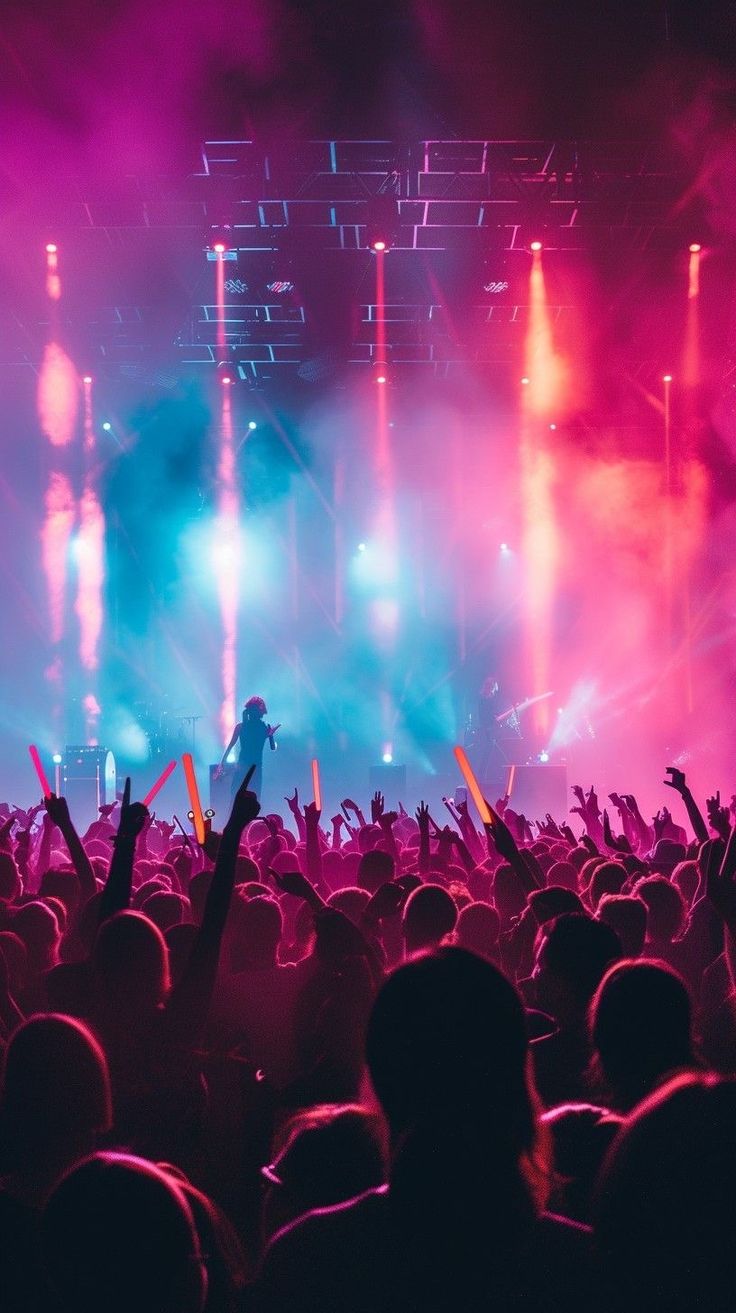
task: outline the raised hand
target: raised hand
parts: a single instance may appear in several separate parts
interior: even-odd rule
[[[64,797],[51,793],[45,801],[45,808],[48,818],[63,831],[65,827],[69,826],[71,822],[67,801]]]
[[[666,767],[666,773],[672,777],[663,781],[664,784],[672,788],[681,795],[685,792],[687,788],[685,772],[676,767]]]
[[[227,826],[241,830],[257,817],[260,811],[260,804],[256,794],[249,789],[250,782],[255,771],[255,764],[249,769],[234,798]]]
[[[269,872],[280,891],[296,897],[310,898],[314,892],[312,886],[307,877],[297,870],[286,872],[279,872],[269,867]]]
[[[662,837],[665,829],[670,820],[670,815],[666,808],[662,808],[660,812],[660,809],[653,818],[653,825],[655,840],[659,841]]]
[[[148,810],[142,802],[130,803],[131,787],[131,777],[126,777],[121,806],[120,820],[117,834],[117,838],[134,839],[142,832],[149,815]]]
[[[374,794],[371,801],[371,819],[374,824],[378,823],[384,812],[385,801],[384,796],[378,789]]]
[[[397,884],[389,881],[380,886],[371,898],[365,909],[364,915],[367,920],[382,920],[398,914],[407,896],[406,890]]]
[[[614,835],[611,829],[610,822],[607,810],[604,809],[603,816],[603,835],[606,846],[618,852],[630,854],[631,850],[630,844],[625,836],[618,837]]]
[[[498,853],[507,861],[517,856],[518,852],[517,844],[509,827],[490,804],[488,804],[491,817],[491,823],[483,825],[487,835],[491,838]]]
[[[708,822],[712,829],[723,839],[728,839],[731,827],[729,809],[721,805],[720,796],[720,789],[714,795],[706,800]]]
[[[416,819],[419,825],[420,829],[425,828],[428,830],[430,818],[429,807],[428,805],[421,800],[415,814]]]
[[[321,816],[321,810],[318,809],[315,802],[309,802],[304,809],[304,818],[307,823],[317,825]]]
[[[293,797],[285,796],[284,800],[292,813],[299,813],[299,799],[297,786],[295,787]]]

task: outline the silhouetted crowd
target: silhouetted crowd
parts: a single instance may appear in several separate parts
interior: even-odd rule
[[[736,806],[713,796],[702,813],[680,769],[667,768],[674,806],[647,821],[632,796],[614,794],[603,812],[594,790],[575,789],[575,818],[526,819],[500,798],[479,827],[465,803],[446,803],[448,815],[388,810],[380,793],[364,811],[350,798],[326,826],[315,806],[288,797],[285,815],[261,815],[257,796],[242,785],[222,834],[207,833],[202,845],[125,795],[79,836],[63,797],[26,811],[0,804],[0,1309],[8,1313],[395,1313],[401,1310],[584,1311],[732,1310],[736,1304]]]

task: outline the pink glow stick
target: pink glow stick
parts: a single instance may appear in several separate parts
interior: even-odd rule
[[[153,785],[143,800],[143,805],[149,807],[151,803],[175,769],[177,764],[176,760],[171,760]]]
[[[453,751],[468,788],[484,824],[493,824],[493,819],[464,749],[457,745]]]
[[[314,758],[311,763],[312,780],[314,801],[317,811],[321,812],[322,808],[322,801],[320,776],[318,760]]]
[[[28,749],[45,799],[50,798],[52,791],[42,765],[37,747],[30,744]]]

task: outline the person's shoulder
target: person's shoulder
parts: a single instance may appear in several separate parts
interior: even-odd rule
[[[385,1246],[386,1206],[387,1187],[380,1187],[341,1204],[313,1210],[275,1234],[267,1248],[260,1274],[253,1289],[253,1308],[274,1313],[296,1300],[304,1313],[324,1313],[358,1307],[359,1295],[374,1279],[376,1266]]]
[[[540,1307],[563,1308],[569,1313],[581,1313],[599,1305],[600,1284],[594,1248],[593,1232],[590,1227],[552,1213],[543,1213],[537,1221],[529,1260],[539,1284]]]
[[[551,1212],[543,1212],[538,1219],[538,1233],[541,1239],[548,1239],[550,1244],[568,1245],[586,1250],[591,1247],[593,1234],[592,1229],[584,1224]]]
[[[381,1222],[385,1214],[388,1187],[384,1185],[367,1191],[345,1202],[313,1210],[286,1227],[273,1238],[272,1245],[284,1241],[301,1242],[353,1229],[363,1232],[373,1222]]]
[[[386,1213],[387,1187],[383,1186],[368,1191],[340,1204],[314,1209],[281,1230],[273,1237],[267,1251],[265,1267],[280,1266],[286,1259],[290,1267],[292,1259],[300,1267],[301,1255],[308,1253],[312,1262],[323,1248],[330,1254],[336,1252],[347,1254],[355,1253],[350,1247],[354,1239],[363,1250],[381,1226]]]

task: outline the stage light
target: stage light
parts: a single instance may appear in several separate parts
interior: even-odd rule
[[[523,377],[522,377],[520,381],[522,386],[528,386],[530,382],[530,381],[529,377],[525,376]]]
[[[389,750],[385,750],[382,755],[382,760],[384,764],[391,764],[393,761],[393,753]]]
[[[538,240],[530,242],[530,248],[532,252],[538,252],[542,250],[542,242]]]
[[[48,254],[56,254],[58,249],[57,245],[54,243],[47,243],[45,249]]]
[[[547,750],[542,750],[538,755],[538,759],[541,764],[546,764],[549,760],[549,754]]]
[[[672,381],[672,377],[674,377],[670,374],[665,374],[663,377],[663,382],[666,383],[671,383]]]
[[[232,541],[220,540],[212,543],[211,548],[211,559],[213,567],[217,570],[226,570],[233,566],[237,563],[237,545]]]
[[[102,429],[107,432],[110,432],[112,429],[112,425],[109,421],[105,421],[102,425]]]
[[[92,377],[88,375],[85,375],[82,380],[85,385],[91,385],[93,381]]]
[[[378,384],[386,384],[388,380],[385,371],[381,371],[376,375],[375,382]]]
[[[371,248],[374,252],[383,252],[387,250],[387,244],[385,240],[381,238],[377,238],[372,241]]]
[[[366,553],[366,546],[365,542],[359,542],[357,550],[361,553]]]
[[[251,420],[248,424],[248,428],[251,432],[257,428],[257,424],[256,421]]]
[[[218,242],[213,245],[213,249],[216,253],[221,254],[225,252],[226,248],[225,244],[221,242]]]
[[[230,385],[233,381],[232,377],[228,374],[221,375],[221,383],[225,385]]]
[[[701,245],[698,243],[693,243],[689,245],[689,252],[693,254],[700,253],[701,251]]]
[[[510,554],[510,549],[507,543],[504,542],[500,544],[500,550],[502,554]]]
[[[54,765],[60,765],[62,762],[62,755],[58,752],[53,754],[52,761]]]
[[[549,427],[551,431],[556,431],[557,427],[558,426],[554,423],[550,423]]]

